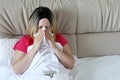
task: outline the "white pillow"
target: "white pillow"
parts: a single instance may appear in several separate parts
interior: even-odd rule
[[[14,52],[13,51],[13,47],[17,40],[18,42],[18,39],[13,39],[9,38],[11,39],[4,38],[2,39],[0,39],[0,59],[8,59],[8,60],[12,57]]]

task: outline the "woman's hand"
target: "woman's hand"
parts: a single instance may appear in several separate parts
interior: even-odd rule
[[[74,59],[72,55],[71,49],[69,47],[68,43],[63,46],[63,51],[58,48],[55,43],[54,36],[53,36],[48,32],[45,33],[45,34],[51,47],[52,47],[55,53],[55,54],[61,63],[67,68],[72,69],[74,65]]]
[[[40,47],[42,40],[45,35],[45,32],[41,30],[39,31],[34,35],[34,39],[33,48],[35,51],[39,51],[38,50]]]
[[[49,43],[52,48],[56,48],[57,46],[55,44],[55,40],[53,35],[50,34],[52,33],[45,31],[46,38],[47,38]]]

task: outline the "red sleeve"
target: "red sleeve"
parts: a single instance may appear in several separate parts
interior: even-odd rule
[[[63,46],[68,43],[67,42],[67,41],[61,34],[57,33],[56,36],[56,41],[60,43],[61,43],[62,47]]]
[[[29,45],[30,46],[32,43],[33,45],[33,40],[29,35],[25,35],[21,37],[19,41],[16,41],[18,42],[14,45],[13,49],[16,50],[23,51],[21,52],[27,53],[27,49]]]

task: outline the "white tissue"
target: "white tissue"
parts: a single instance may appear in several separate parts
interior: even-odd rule
[[[41,47],[48,47],[49,45],[48,41],[44,35],[43,41],[42,39]]]
[[[49,47],[49,45],[48,41],[45,36],[44,36],[41,46],[42,47],[46,47],[44,46]],[[53,36],[53,35],[50,31],[49,33]]]

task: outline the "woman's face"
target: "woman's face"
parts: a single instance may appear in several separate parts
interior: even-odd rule
[[[49,20],[46,18],[44,18],[40,20],[39,23],[38,27],[38,31],[41,30],[47,31],[50,32],[52,31]]]

